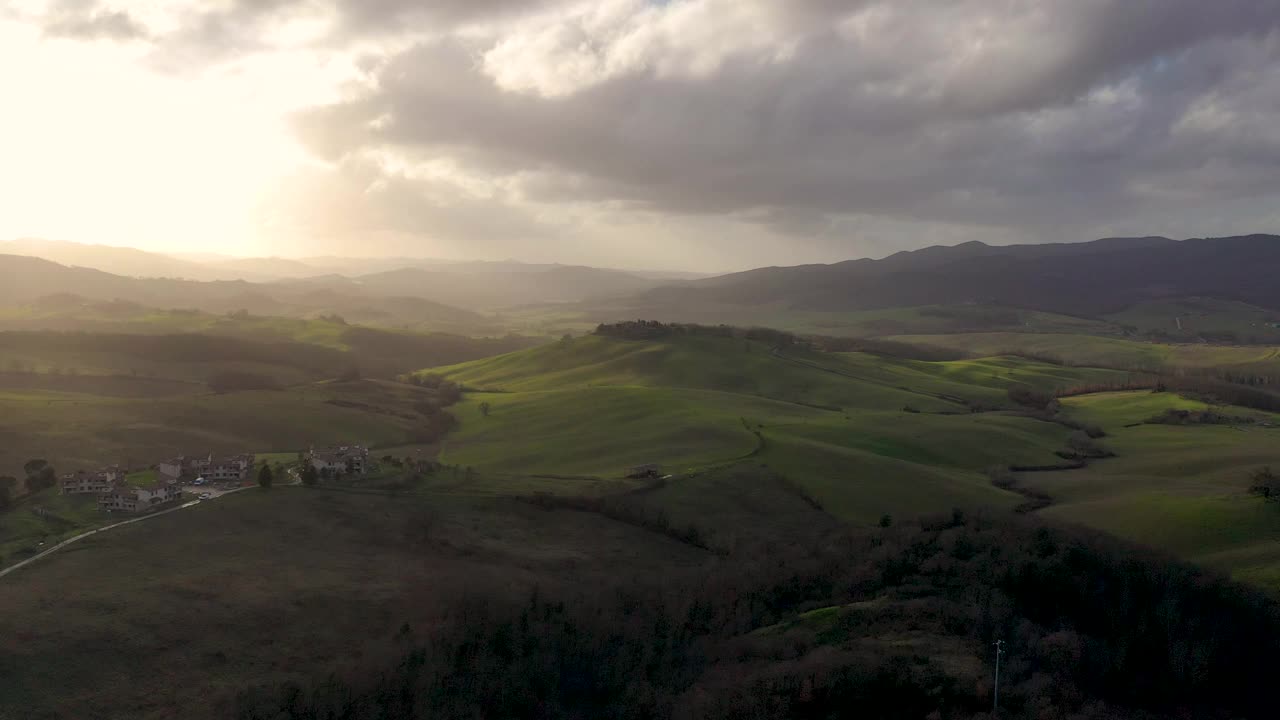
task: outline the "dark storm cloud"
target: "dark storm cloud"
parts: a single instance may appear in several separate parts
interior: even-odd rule
[[[1163,233],[1178,236],[1276,229],[1280,174],[1280,0],[671,0],[490,0],[236,0],[210,9],[195,7],[158,47],[179,48],[176,66],[270,50],[286,20],[316,10],[332,21],[317,44],[329,50],[359,47],[366,80],[335,104],[299,112],[293,123],[300,140],[331,168],[292,189],[286,206],[305,216],[308,197],[350,235],[385,232],[508,247],[500,237],[556,242],[555,224],[570,216],[589,219],[560,227],[566,248],[583,243],[583,233],[629,232],[648,225],[723,255],[732,237],[748,237],[736,262],[777,262],[803,246],[810,260],[965,240],[1085,240],[1098,235]]]
[[[753,47],[728,51],[711,73],[659,72],[664,46],[632,66],[566,90],[538,85],[501,89],[476,59],[486,48],[459,42],[431,43],[401,54],[386,65],[368,91],[341,104],[308,112],[299,119],[300,134],[316,152],[334,158],[376,147],[421,156],[450,156],[500,176],[527,170],[542,174],[525,188],[535,199],[551,202],[609,200],[668,213],[719,213],[774,209],[761,215],[802,233],[822,215],[866,213],[926,220],[1035,228],[1118,217],[1188,188],[1205,201],[1241,193],[1275,193],[1280,176],[1276,162],[1280,139],[1267,118],[1280,111],[1276,2],[1113,1],[1072,3],[961,2],[940,13],[934,3],[896,2],[865,7],[877,37],[855,37],[833,25],[848,15],[832,3],[804,3],[803,10],[824,20],[791,41],[784,57]],[[543,76],[556,79],[563,65],[581,65],[580,47],[550,48],[539,39],[537,51],[504,59],[548,66]],[[972,18],[989,18],[982,37],[967,36]]]

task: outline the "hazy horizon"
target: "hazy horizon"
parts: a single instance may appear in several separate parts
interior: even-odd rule
[[[1117,235],[1222,236],[1280,228],[1280,11],[1268,0],[1061,3],[966,0],[944,6],[917,1],[639,0],[502,2],[204,1],[25,0],[0,7],[0,80],[9,101],[0,137],[1,238],[34,237],[130,247],[169,254],[212,252],[243,257],[396,257],[497,260],[720,273],[765,266],[839,261],[977,240],[993,244],[1076,242]]]

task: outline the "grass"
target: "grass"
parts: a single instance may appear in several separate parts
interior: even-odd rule
[[[900,409],[908,405],[927,412],[965,411],[958,399],[1003,404],[1008,386],[1026,382],[1048,390],[1089,382],[1123,381],[1128,375],[1117,371],[1062,367],[1018,359],[930,363],[860,354],[822,354],[793,348],[777,355],[764,343],[709,337],[683,337],[657,342],[644,342],[592,336],[463,364],[432,370],[471,388],[519,392],[619,386],[685,388],[729,392],[830,408]]]
[[[454,411],[462,426],[443,443],[441,460],[454,466],[385,497],[371,490],[398,482],[390,469],[363,488],[255,489],[92,538],[0,581],[0,718],[33,716],[32,708],[66,717],[214,717],[230,693],[248,684],[310,680],[309,669],[394,647],[403,626],[434,627],[439,606],[498,588],[600,587],[623,578],[705,573],[713,555],[632,518],[536,507],[503,495],[615,495],[665,521],[676,530],[694,525],[715,553],[790,541],[846,523],[874,524],[887,514],[897,523],[955,508],[1011,511],[1024,497],[992,486],[984,471],[992,465],[1055,463],[1072,429],[1005,410],[1008,387],[1024,383],[1043,390],[1124,380],[1126,372],[1062,366],[1008,356],[926,363],[857,353],[822,355],[721,338],[687,338],[651,343],[589,337],[435,370],[472,388]],[[1071,472],[1022,474],[1018,483],[1053,496],[1044,518],[1107,530],[1280,592],[1280,507],[1247,495],[1249,470],[1280,461],[1280,430],[1261,427],[1130,425],[1170,409],[1197,409],[1202,405],[1168,393],[1126,392],[1065,398],[1067,416],[1103,427],[1117,456]],[[360,442],[376,446],[373,456],[430,456],[438,447],[401,444],[427,391],[390,382],[312,383],[284,391],[138,398],[29,390],[0,392],[0,417],[22,417],[22,425],[4,425],[10,464],[36,453],[95,462],[164,458],[181,451],[273,449],[258,460],[289,462],[309,443]],[[90,501],[51,495],[32,498],[0,518],[0,553],[20,553],[35,539],[61,537],[25,507],[37,499],[82,525],[98,518]],[[822,634],[859,607],[820,608],[793,621]],[[658,462],[676,477],[652,488],[620,478],[628,467]],[[1168,347],[1129,343],[1111,351],[1165,352]],[[190,671],[200,682],[178,682]]]
[[[1052,356],[1072,365],[1156,370],[1163,368],[1203,368],[1236,365],[1262,365],[1274,369],[1280,366],[1280,349],[1269,347],[1243,347],[1196,344],[1185,345],[1150,343],[1111,337],[1074,334],[1050,334],[1001,332],[946,335],[905,335],[892,338],[904,342],[961,350],[979,355],[994,355],[1023,352]]]
[[[471,392],[459,411],[463,428],[449,439],[443,459],[474,467],[483,480],[474,485],[516,492],[537,482],[539,490],[573,492],[582,489],[530,476],[540,474],[619,476],[630,465],[657,461],[676,473],[698,477],[736,457],[781,474],[834,517],[865,524],[964,507],[1014,508],[1025,498],[993,487],[984,471],[993,466],[1055,464],[1072,429],[1007,412],[968,413],[966,405],[1006,408],[1008,387],[1021,383],[1045,391],[1083,385],[1124,383],[1134,377],[1126,371],[1060,365],[1007,356],[945,362],[923,362],[856,353],[822,355],[793,350],[778,354],[756,344],[722,338],[686,337],[650,342],[590,337],[438,370],[453,379],[494,392]],[[1265,508],[1244,493],[1249,468],[1280,461],[1280,432],[1262,428],[1144,426],[1124,428],[1172,409],[1203,409],[1205,404],[1169,393],[1123,392],[1065,398],[1064,413],[1078,422],[1099,426],[1111,433],[1103,442],[1120,456],[1071,473],[1026,474],[1020,482],[1055,498],[1045,516],[1097,527],[1235,572],[1242,578],[1279,577],[1280,547],[1268,549],[1280,526],[1280,508]],[[1269,349],[1182,347],[1083,336],[1013,335],[960,337],[966,347],[1007,349],[1012,340],[1031,340],[1022,350],[1067,352],[1115,364],[1236,362],[1251,363],[1268,358]],[[1224,414],[1268,417],[1253,411],[1227,407]],[[487,418],[478,409],[483,401],[491,407]]]
[[[407,627],[421,634],[441,621],[441,609],[474,595],[598,586],[640,574],[651,576],[697,571],[711,555],[656,533],[589,513],[542,509],[512,501],[377,496],[294,488],[275,488],[266,492],[255,489],[95,536],[0,580],[0,653],[6,670],[0,674],[0,718],[226,718],[226,703],[236,691],[250,685],[312,680],[318,669],[344,665],[347,659],[397,650],[397,635]]]
[[[147,469],[130,473],[125,478],[125,482],[132,486],[139,487],[153,485],[158,481],[159,477],[158,471],[153,469]]]
[[[1119,457],[1095,462],[1082,471],[1023,477],[1022,483],[1047,491],[1055,503],[1041,513],[1048,517],[1086,525],[1163,549],[1280,592],[1280,508],[1248,494],[1249,473],[1260,466],[1280,463],[1280,430],[1257,425],[1219,426],[1126,425],[1139,422],[1170,409],[1203,409],[1204,404],[1167,393],[1125,392],[1066,398],[1062,403],[1075,418],[1102,426],[1110,434],[1104,441]],[[1225,415],[1276,418],[1242,408],[1220,408]]]
[[[99,507],[96,495],[61,495],[55,487],[23,498],[10,510],[0,514],[0,568],[21,560],[74,535],[112,521]],[[36,508],[44,511],[37,515]]]
[[[21,422],[0,429],[5,441],[0,446],[0,474],[13,474],[30,457],[48,457],[61,472],[113,463],[148,465],[178,454],[206,452],[238,453],[260,448],[305,448],[312,444],[359,443],[374,446],[401,444],[415,423],[414,402],[431,397],[431,392],[398,383],[367,380],[350,383],[318,383],[276,391],[261,391],[148,398],[115,398],[88,394],[44,391],[14,392],[0,390],[0,417],[21,418]]]
[[[447,463],[471,466],[484,473],[591,475],[618,477],[637,464],[659,463],[673,472],[688,472],[702,466],[742,458],[756,450],[758,438],[743,425],[743,419],[800,421],[819,418],[823,411],[800,405],[717,391],[622,386],[514,393],[473,393],[456,411],[463,428],[448,438],[442,458]],[[491,406],[489,416],[482,416],[478,406],[486,401]]]
[[[1123,377],[1122,373],[1063,367],[1007,358],[943,363],[908,361],[861,354],[825,355],[793,350],[777,355],[759,344],[723,338],[687,337],[652,343],[592,337],[433,371],[488,392],[472,391],[457,411],[462,428],[449,437],[441,458],[447,463],[472,467],[484,481],[518,491],[540,475],[621,477],[630,466],[659,462],[666,472],[688,475],[740,461],[765,464],[795,481],[838,518],[872,523],[886,513],[906,516],[972,505],[1014,507],[1019,496],[992,487],[983,471],[994,464],[1046,464],[1055,462],[1070,430],[1058,425],[1000,413],[971,414],[964,402],[1000,407],[1011,384],[1025,383],[1047,389]],[[923,412],[903,412],[906,405]]]
[[[263,452],[255,453],[255,460],[258,465],[267,464],[275,465],[290,466],[297,464],[300,448],[298,451],[288,452]]]
[[[1183,340],[1193,340],[1205,336],[1260,343],[1280,344],[1280,314],[1244,303],[1210,298],[1180,298],[1143,302],[1107,317],[1113,323],[1129,326],[1145,334],[1157,334]]]

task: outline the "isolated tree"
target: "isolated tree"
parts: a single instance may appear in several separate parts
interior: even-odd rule
[[[17,478],[10,476],[0,476],[0,513],[11,507],[14,493],[18,483]]]
[[[24,470],[26,474],[25,483],[28,492],[33,493],[56,486],[57,482],[56,471],[45,459],[31,459],[24,464]]]
[[[1251,485],[1249,489],[1250,493],[1261,496],[1267,501],[1280,501],[1280,477],[1269,466],[1254,471],[1251,475]]]
[[[264,463],[261,468],[258,475],[258,484],[264,488],[270,488],[273,483],[273,473],[269,464]]]
[[[315,467],[308,463],[304,467],[301,473],[301,480],[304,485],[309,486],[313,486],[317,484],[319,480],[319,474]]]
[[[491,407],[490,403],[488,401],[480,402],[479,408],[481,413],[483,417],[488,417],[490,413]]]

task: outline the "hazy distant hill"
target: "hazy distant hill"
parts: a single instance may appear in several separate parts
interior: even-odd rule
[[[0,254],[0,304],[13,305],[48,304],[50,298],[66,302],[85,300],[100,301],[122,301],[155,308],[186,308],[218,313],[246,310],[255,314],[304,317],[337,313],[355,322],[482,333],[496,330],[488,318],[473,312],[416,297],[400,297],[390,293],[367,293],[356,283],[333,288],[300,283],[253,283],[242,281],[202,282],[178,279],[127,277],[81,267],[70,267],[39,258]]]
[[[226,265],[201,263],[128,247],[83,244],[65,241],[25,238],[0,243],[0,253],[36,257],[66,265],[94,269],[122,276],[149,278],[177,278],[204,281],[227,280],[269,280],[274,276],[249,269]]]
[[[411,296],[462,307],[490,309],[540,303],[575,302],[595,298],[624,296],[659,286],[664,280],[641,277],[620,271],[576,266],[523,266],[513,268],[475,270],[477,264],[467,264],[471,271],[448,266],[430,269],[405,268],[351,278],[335,276],[299,281],[298,285],[357,291],[365,294]]]
[[[1247,236],[1179,241],[1158,237],[1116,238],[1073,244],[990,246],[978,242],[899,253],[881,260],[857,260],[828,265],[765,268],[665,287],[638,296],[634,302],[649,307],[689,308],[704,305],[772,306],[803,310],[833,311],[978,302],[1089,316],[1115,312],[1136,303],[1157,298],[1197,296],[1236,300],[1271,309],[1280,309],[1280,235]]]
[[[301,261],[286,258],[271,257],[267,258],[233,258],[206,263],[210,268],[227,272],[276,279],[312,277],[327,274],[327,270],[309,265]]]

